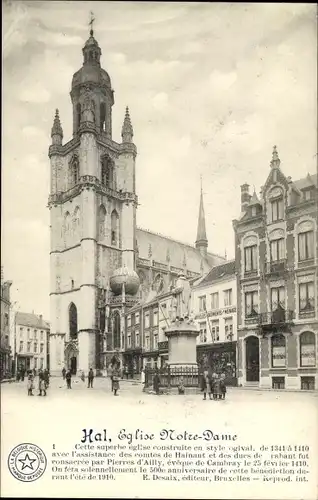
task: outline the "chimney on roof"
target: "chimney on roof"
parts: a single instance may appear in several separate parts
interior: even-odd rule
[[[43,315],[41,314],[39,316],[41,324],[43,321]]]
[[[249,193],[249,186],[247,183],[243,183],[245,184],[241,185],[241,212],[245,212],[249,204],[251,199],[251,195]]]

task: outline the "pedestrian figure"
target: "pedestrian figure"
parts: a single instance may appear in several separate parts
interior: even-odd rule
[[[25,370],[26,369],[22,368],[21,373],[21,380],[23,383],[25,376]]]
[[[88,388],[93,388],[94,373],[91,367],[88,374]]]
[[[66,371],[65,367],[63,367],[62,372],[62,376],[64,381],[66,377]]]
[[[141,379],[142,387],[142,391],[145,392],[145,371],[143,368],[141,371]]]
[[[227,392],[225,380],[225,375],[223,372],[221,375],[220,382],[220,386],[222,395],[222,399],[225,399],[226,392]]]
[[[113,370],[112,379],[112,389],[114,393],[114,396],[117,396],[117,392],[119,389],[119,383],[120,377],[119,366],[118,366]]]
[[[153,379],[153,388],[156,394],[159,395],[160,383],[160,379],[159,374],[157,368]]]
[[[70,370],[68,369],[65,376],[67,385],[67,388],[69,389],[73,388],[71,386],[71,381],[72,375]]]
[[[49,379],[50,377],[48,369],[45,369],[43,373],[43,377],[45,384],[46,390],[49,386]]]
[[[124,374],[127,380],[128,380],[128,377],[129,373],[127,365],[125,365],[124,368]]]
[[[111,382],[111,389],[112,393],[114,391],[113,382],[113,376],[114,368],[112,364],[109,367],[108,371]]]
[[[81,375],[81,379],[84,383],[85,381],[85,374],[83,370],[82,370]]]
[[[46,383],[43,373],[39,381],[39,392],[38,396],[46,396]]]
[[[178,389],[178,393],[179,395],[183,395],[185,394],[185,390],[183,377],[181,377],[179,382]]]
[[[212,399],[211,394],[212,391],[211,386],[212,388],[211,380],[209,376],[208,370],[204,370],[201,380],[201,390],[203,393],[203,399],[206,400],[207,391],[209,395],[209,399]]]
[[[21,373],[20,370],[17,370],[17,381],[19,382],[21,377]]]
[[[34,396],[33,392],[34,386],[34,377],[31,371],[30,371],[28,375],[28,381],[27,386],[28,392],[28,396]]]
[[[214,400],[221,399],[222,397],[221,386],[220,379],[218,375],[217,374],[214,380],[213,389],[213,398]]]

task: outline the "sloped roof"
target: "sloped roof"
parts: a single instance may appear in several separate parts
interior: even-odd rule
[[[213,283],[213,282],[218,280],[227,276],[231,276],[235,275],[235,260],[230,260],[232,261],[227,261],[226,263],[213,267],[207,275],[202,279],[198,285],[204,285]]]
[[[183,268],[184,260],[186,263],[186,268],[191,271],[200,274],[201,272],[201,264],[203,260],[203,272],[207,272],[211,267],[225,261],[225,258],[215,254],[208,253],[207,260],[203,259],[199,251],[194,246],[174,240],[169,237],[143,229],[137,227],[136,233],[139,255],[140,258],[148,259],[149,245],[151,245],[152,260],[168,265],[167,256],[168,254],[170,261],[170,265],[180,268]]]
[[[39,316],[38,316],[32,313],[29,313],[17,312],[16,317],[16,324],[42,329],[50,329],[50,323]]]
[[[315,186],[317,187],[318,174],[307,174],[307,176],[298,180],[295,180],[294,183],[299,190],[305,189],[311,187],[311,186]]]

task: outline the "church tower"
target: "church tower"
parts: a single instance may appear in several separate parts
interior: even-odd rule
[[[51,133],[52,140],[49,150],[51,180],[49,201],[51,242],[50,257],[51,286],[50,293],[51,314],[50,351],[50,372],[60,374],[63,367],[78,371],[98,368],[98,361],[100,345],[99,305],[114,273],[120,281],[122,274],[135,282],[130,291],[135,294],[136,283],[135,266],[135,229],[137,198],[135,191],[135,160],[137,151],[133,141],[133,130],[128,108],[124,117],[121,142],[114,141],[112,134],[112,108],[114,104],[114,93],[109,75],[101,66],[101,50],[91,28],[90,35],[83,48],[83,66],[74,74],[70,93],[73,116],[73,138],[63,145],[63,131],[57,109]],[[122,336],[118,334],[116,344],[119,350]]]

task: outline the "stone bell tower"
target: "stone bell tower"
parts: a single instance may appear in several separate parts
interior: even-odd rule
[[[120,144],[112,139],[112,108],[114,104],[114,93],[109,75],[101,66],[101,50],[91,28],[90,35],[83,48],[83,66],[74,74],[70,93],[73,113],[73,138],[64,144],[59,112],[56,111],[51,135],[52,141],[49,151],[51,167],[51,185],[49,198],[51,243],[50,259],[51,263],[51,331],[50,335],[51,373],[59,374],[64,366],[74,371],[98,368],[100,352],[100,327],[98,317],[98,305],[115,271],[123,267],[134,273],[135,253],[135,229],[137,198],[135,191],[135,168],[136,148],[132,141],[133,133],[128,107],[125,114]]]

